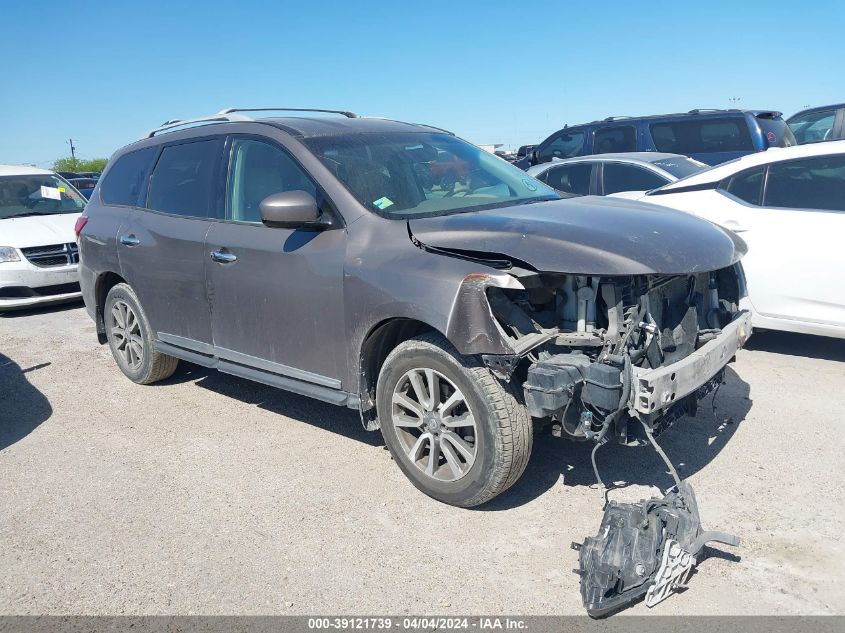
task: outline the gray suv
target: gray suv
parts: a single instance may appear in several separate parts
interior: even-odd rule
[[[566,200],[522,171],[441,129],[338,112],[254,119],[239,109],[209,117],[168,123],[113,155],[78,224],[81,286],[101,343],[108,343],[118,366],[131,381],[145,385],[171,376],[180,359],[358,410],[367,430],[380,429],[396,463],[418,489],[443,502],[466,507],[482,504],[513,485],[523,473],[531,450],[535,419],[558,435],[602,444],[612,439],[632,445],[665,428],[722,380],[724,368],[751,333],[749,315],[738,308],[745,287],[739,261],[746,248],[737,236],[693,215],[632,201],[591,197]]]

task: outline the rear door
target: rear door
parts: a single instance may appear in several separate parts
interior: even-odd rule
[[[204,250],[205,236],[223,201],[217,188],[223,137],[205,137],[164,145],[152,171],[143,209],[135,209],[118,237],[118,252],[122,274],[135,291],[157,337],[166,342],[205,352],[212,341],[210,314],[205,285],[206,261]]]
[[[238,368],[245,367],[274,375],[306,382],[331,389],[340,389],[341,368],[345,370],[345,357],[338,355],[344,335],[343,268],[346,244],[346,232],[322,191],[286,149],[265,139],[236,135],[229,139],[225,222],[214,222],[208,234],[203,258],[208,264],[208,291],[211,298],[212,329],[215,354],[229,363],[223,370],[256,378]],[[338,219],[338,227],[322,231],[301,229],[271,228],[261,224],[259,203],[270,194],[301,189],[314,196],[323,209]]]

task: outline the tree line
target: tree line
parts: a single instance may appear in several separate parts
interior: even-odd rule
[[[95,172],[102,173],[106,165],[108,159],[104,158],[83,159],[72,157],[57,158],[53,163],[53,170],[57,172]]]

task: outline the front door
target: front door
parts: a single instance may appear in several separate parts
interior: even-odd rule
[[[749,230],[741,235],[749,245],[747,272],[750,295],[756,311],[764,315],[810,322],[845,325],[845,283],[842,278],[842,236],[845,232],[845,156],[835,155],[776,163],[769,166],[765,181],[762,208],[745,207],[743,221]]]
[[[324,204],[322,193],[314,182],[283,147],[262,140],[235,136],[231,142],[227,188],[226,221],[213,223],[206,239],[205,258],[208,263],[208,291],[211,302],[212,326],[215,354],[228,361],[331,388],[340,388],[340,377],[347,364],[344,355],[343,268],[347,233],[342,226],[324,231],[265,227],[261,222],[259,204],[265,197],[278,192],[304,190]]]

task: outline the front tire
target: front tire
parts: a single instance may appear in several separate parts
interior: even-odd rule
[[[377,407],[382,433],[394,459],[404,473],[419,490],[442,502],[461,507],[473,507],[488,501],[512,486],[524,472],[531,452],[533,433],[531,420],[513,385],[501,382],[474,357],[460,355],[441,334],[426,334],[403,342],[390,353],[382,366],[377,385]]]
[[[174,373],[178,364],[178,359],[155,350],[153,342],[154,337],[145,314],[133,290],[128,284],[120,283],[111,288],[106,297],[103,315],[108,343],[117,364],[121,370],[129,379],[138,384],[151,384],[169,377]]]

